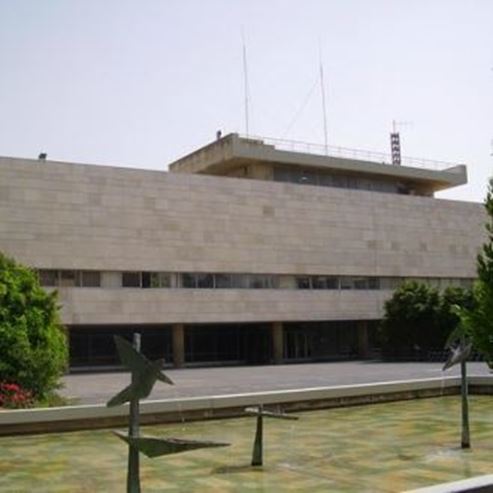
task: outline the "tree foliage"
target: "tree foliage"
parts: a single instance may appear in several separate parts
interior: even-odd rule
[[[453,307],[457,305],[470,307],[472,303],[472,296],[470,291],[457,287],[449,287],[442,292],[424,283],[412,282],[406,282],[394,292],[392,297],[385,304],[385,313],[380,328],[380,336],[384,352],[387,356],[404,357],[428,350],[438,350],[443,348],[449,334],[459,324],[459,317]]]
[[[58,386],[58,380],[66,367],[68,356],[66,334],[58,319],[57,292],[48,293],[40,286],[38,278],[35,272],[0,253],[0,381],[15,383],[28,390],[37,398],[43,398]]]
[[[488,190],[485,202],[485,208],[488,216],[486,224],[487,240],[483,245],[481,251],[478,255],[477,260],[477,267],[478,279],[474,286],[473,292],[474,300],[474,307],[467,309],[461,309],[459,312],[465,331],[472,340],[475,348],[482,353],[491,367],[493,367],[493,179],[490,179]]]

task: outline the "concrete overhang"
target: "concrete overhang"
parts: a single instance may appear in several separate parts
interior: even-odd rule
[[[385,154],[373,153],[373,159],[351,158],[320,154],[285,150],[280,150],[274,145],[269,144],[260,139],[243,138],[236,134],[229,134],[170,164],[169,171],[175,173],[185,173],[222,175],[233,169],[249,164],[257,163],[300,167],[304,169],[315,169],[362,176],[378,176],[384,179],[399,179],[409,183],[424,184],[435,191],[443,190],[467,183],[467,173],[465,164],[442,163],[422,160],[419,167],[393,165],[386,161],[376,162],[379,157],[386,158]],[[439,170],[426,167],[426,163],[433,165],[441,165]]]

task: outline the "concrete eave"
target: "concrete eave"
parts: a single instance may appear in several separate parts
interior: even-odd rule
[[[218,174],[245,164],[259,162],[285,166],[292,166],[321,169],[367,176],[378,176],[391,179],[401,179],[408,182],[425,183],[436,191],[458,186],[467,183],[467,176],[466,165],[460,164],[440,171],[432,169],[404,166],[397,166],[386,163],[313,154],[280,150],[259,140],[241,138],[236,134],[229,134],[223,138],[208,145],[170,164],[169,168],[170,172],[185,173]]]

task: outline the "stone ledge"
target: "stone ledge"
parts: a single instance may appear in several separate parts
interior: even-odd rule
[[[275,406],[289,412],[348,406],[458,394],[460,390],[460,377],[447,377],[402,381],[303,389],[285,390],[189,398],[141,401],[141,424],[150,424],[236,417],[244,414],[244,408],[251,405],[260,404]],[[103,404],[92,405],[71,406],[43,409],[8,410],[0,412],[0,436],[20,434],[42,433],[113,427],[127,424],[128,405],[108,408]],[[493,377],[469,377],[470,394],[493,394]]]

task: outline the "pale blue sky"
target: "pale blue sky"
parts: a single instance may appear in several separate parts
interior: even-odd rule
[[[174,159],[214,139],[217,128],[225,133],[244,130],[241,29],[245,32],[248,54],[251,110],[250,133],[323,143],[323,127],[320,92],[316,90],[287,134],[289,124],[317,80],[320,44],[326,79],[329,144],[388,152],[392,119],[413,122],[401,129],[403,154],[468,164],[470,184],[441,194],[449,198],[482,201],[488,177],[492,174],[493,104],[493,1],[489,0],[283,0],[126,0],[0,0],[0,156],[36,157],[43,150],[51,159],[161,169]]]

